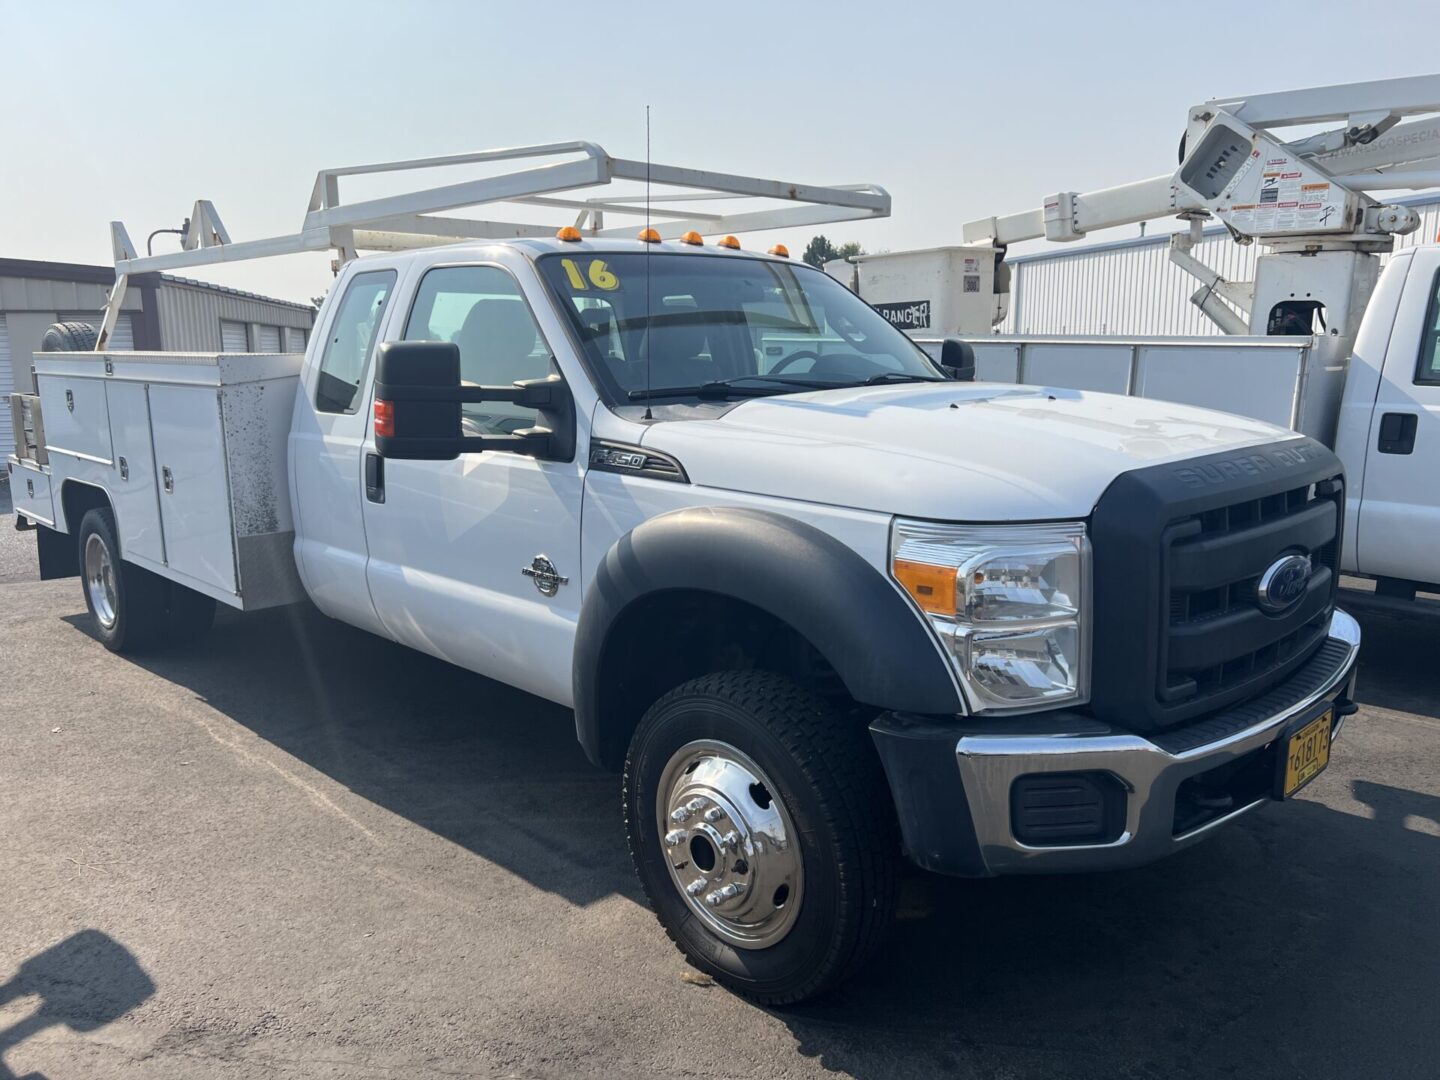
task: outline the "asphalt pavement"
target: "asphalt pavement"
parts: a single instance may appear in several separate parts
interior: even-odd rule
[[[695,980],[643,904],[624,850],[618,780],[584,761],[567,711],[298,609],[222,618],[206,642],[140,661],[109,655],[88,633],[78,583],[34,581],[33,540],[0,519],[0,1077],[720,1077],[1283,1078],[1435,1078],[1440,1040],[1440,624],[1366,616],[1359,699],[1328,771],[1290,805],[1265,808],[1211,841],[1144,870],[1104,875],[964,882],[912,875],[892,942],[864,976],[831,999],[791,1011],[767,1011]]]

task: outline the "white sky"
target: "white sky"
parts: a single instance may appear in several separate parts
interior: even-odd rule
[[[1386,0],[1383,36],[1368,33],[1366,9],[1350,3],[1168,5],[1156,3],[732,3],[725,5],[446,2],[182,4],[0,0],[6,43],[0,78],[0,256],[109,263],[108,221],[122,219],[138,246],[152,229],[178,225],[198,197],[213,200],[234,241],[298,231],[316,172],[323,167],[568,139],[595,140],[620,157],[644,157],[644,105],[651,104],[655,161],[813,183],[879,182],[894,198],[892,218],[780,235],[796,256],[814,232],[890,250],[958,242],[964,220],[1031,208],[1054,190],[1091,190],[1172,170],[1187,107],[1213,97],[1423,73],[1440,65],[1421,53],[1435,14],[1434,0]],[[307,299],[329,287],[328,256],[294,256],[181,273],[291,299]],[[175,238],[157,237],[156,251],[170,250]]]

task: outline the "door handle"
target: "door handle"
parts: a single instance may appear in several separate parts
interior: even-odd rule
[[[384,459],[374,452],[367,452],[365,458],[365,476],[366,496],[369,501],[383,504],[385,500],[384,475]]]
[[[1382,414],[1377,447],[1378,453],[1408,455],[1413,453],[1418,425],[1418,416],[1413,413],[1392,413]]]
[[[173,493],[174,489],[174,478],[171,469],[167,466],[163,466],[161,472],[163,490],[167,493]]]

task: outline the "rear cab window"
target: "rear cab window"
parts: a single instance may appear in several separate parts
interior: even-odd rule
[[[315,401],[317,412],[352,414],[358,409],[359,390],[375,348],[385,307],[393,292],[397,277],[396,270],[376,270],[357,274],[350,280],[329,328],[318,371]]]
[[[1423,330],[1415,378],[1416,384],[1431,385],[1440,385],[1440,273],[1437,273],[1433,282]]]

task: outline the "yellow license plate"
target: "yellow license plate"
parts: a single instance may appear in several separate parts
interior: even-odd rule
[[[1283,797],[1288,798],[1321,773],[1328,765],[1330,753],[1330,740],[1333,710],[1326,710],[1323,714],[1291,735],[1286,748],[1287,757],[1282,791]]]

